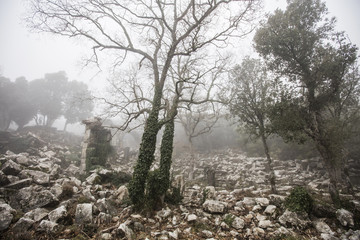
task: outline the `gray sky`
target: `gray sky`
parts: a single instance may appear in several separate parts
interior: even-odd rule
[[[66,71],[70,80],[79,80],[92,83],[103,76],[99,75],[91,80],[88,80],[97,73],[92,69],[81,67],[80,60],[86,56],[89,52],[89,48],[84,48],[83,44],[64,38],[47,34],[39,34],[29,33],[24,24],[20,19],[24,11],[23,0],[0,0],[0,74],[13,80],[20,76],[25,76],[29,81],[41,77],[46,73],[56,72],[62,70]],[[325,0],[331,16],[337,17],[338,21],[337,25],[339,30],[344,30],[348,35],[351,41],[360,47],[360,0]],[[265,6],[267,11],[272,11],[278,7],[285,8],[286,4],[286,0],[265,0]]]

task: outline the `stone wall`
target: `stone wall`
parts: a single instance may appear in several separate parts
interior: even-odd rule
[[[90,170],[94,167],[99,166],[105,166],[108,157],[112,150],[110,143],[111,139],[111,134],[110,130],[106,129],[102,126],[101,118],[96,118],[92,119],[88,119],[81,122],[86,125],[85,135],[82,144],[82,149],[80,169],[82,174]]]

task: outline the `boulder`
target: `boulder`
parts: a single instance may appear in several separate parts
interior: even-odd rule
[[[116,197],[117,201],[121,202],[125,199],[129,197],[129,193],[127,188],[124,184],[123,186],[121,186],[116,190],[114,194]]]
[[[255,236],[263,238],[265,234],[265,232],[262,228],[256,227],[252,229],[253,236],[254,234]]]
[[[255,202],[262,207],[267,207],[270,203],[270,202],[268,198],[255,198]]]
[[[85,203],[83,204],[78,204],[76,208],[75,218],[75,222],[78,224],[81,224],[92,223],[93,217],[92,218],[93,210],[93,204],[89,203]]]
[[[187,217],[187,222],[190,222],[188,223],[192,222],[196,222],[196,221],[198,217],[194,214],[189,214]]]
[[[353,214],[350,212],[344,209],[338,209],[336,212],[336,218],[338,219],[342,226],[350,226],[350,227],[354,226]]]
[[[6,186],[6,188],[15,189],[21,189],[27,187],[29,187],[33,182],[32,178],[27,178],[25,179],[19,180],[11,183]]]
[[[78,176],[80,173],[80,168],[74,165],[75,164],[70,164],[66,170],[65,169],[65,174],[68,176]]]
[[[14,199],[20,205],[23,210],[27,212],[28,211],[36,208],[47,207],[52,207],[57,206],[59,202],[57,198],[48,190],[42,188],[31,186],[30,187],[26,187],[19,190]]]
[[[43,220],[44,218],[48,216],[49,211],[47,209],[43,208],[37,208],[27,212],[24,216],[24,218],[28,218],[34,220],[36,222]]]
[[[12,231],[15,232],[27,231],[28,229],[32,227],[32,226],[35,222],[35,221],[29,218],[23,217],[16,222],[12,228]]]
[[[244,199],[240,202],[246,207],[252,207],[256,205],[256,200],[255,202],[254,198],[248,197],[244,197]]]
[[[10,181],[6,175],[5,175],[3,171],[0,170],[0,186],[4,186],[10,183]]]
[[[227,204],[225,202],[213,200],[206,200],[203,204],[203,209],[208,212],[211,213],[225,213]]]
[[[134,232],[129,228],[127,222],[120,224],[117,230],[117,234],[121,237],[125,237],[127,240],[131,240],[136,239],[135,236]]]
[[[258,226],[261,228],[265,229],[271,227],[275,226],[274,225],[270,220],[261,220],[260,222],[259,220]]]
[[[58,183],[54,184],[50,189],[50,191],[55,197],[59,198],[62,195],[63,191],[63,187],[59,184]]]
[[[2,231],[8,228],[11,223],[11,222],[13,218],[13,213],[17,212],[8,205],[8,204],[3,203],[1,204],[0,205],[0,231]]]
[[[327,234],[334,235],[334,233],[328,225],[322,220],[318,219],[319,220],[315,220],[313,223],[314,226],[319,233],[323,233]]]
[[[277,207],[274,205],[268,205],[264,211],[265,214],[271,215],[275,213]]]
[[[157,212],[156,216],[160,218],[161,219],[165,219],[169,217],[171,215],[172,211],[168,208],[164,209],[163,209]]]
[[[238,230],[243,229],[245,226],[245,222],[242,218],[238,217],[235,217],[232,223],[232,227],[233,227]]]
[[[32,178],[35,183],[42,185],[48,185],[50,180],[50,175],[41,171],[33,170],[24,170],[20,172],[20,175],[24,178]]]
[[[59,229],[59,225],[57,223],[46,220],[42,220],[39,225],[37,229],[37,231],[49,232],[49,233],[51,232],[55,232]]]
[[[114,215],[118,214],[117,213],[117,210],[110,201],[105,198],[102,198],[97,200],[96,205],[100,212],[103,212],[108,213]]]
[[[286,227],[292,226],[293,227],[300,229],[305,229],[308,225],[309,227],[310,222],[307,217],[302,214],[297,214],[299,213],[292,212],[287,209],[278,219],[281,224]]]
[[[17,163],[11,160],[7,160],[2,166],[2,170],[4,174],[9,175],[14,175],[14,176],[18,175],[21,171],[21,166]]]
[[[27,167],[31,165],[37,164],[36,163],[36,162],[30,159],[29,158],[28,156],[23,153],[19,154],[18,154],[15,161],[19,164]]]
[[[88,177],[86,178],[86,182],[92,185],[97,184],[101,179],[100,175],[96,174],[98,173],[93,173]]]
[[[48,216],[50,221],[52,222],[59,223],[62,219],[63,218],[67,216],[67,210],[65,206],[61,206],[57,208],[50,212],[49,212]]]

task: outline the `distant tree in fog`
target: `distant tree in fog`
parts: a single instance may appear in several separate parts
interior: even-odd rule
[[[194,146],[193,139],[207,133],[210,133],[213,128],[221,116],[220,108],[212,104],[208,103],[202,105],[191,108],[185,109],[180,109],[178,114],[178,118],[180,122],[183,127],[189,143],[190,148],[190,152],[191,158],[193,158],[194,152]]]
[[[14,100],[11,104],[10,116],[12,121],[14,121],[18,126],[18,130],[22,129],[24,126],[32,120],[36,112],[36,109],[31,99],[29,88],[29,82],[23,77],[16,79],[14,85],[14,97],[13,95]]]
[[[271,15],[263,26],[258,29],[254,38],[255,48],[259,54],[265,58],[268,67],[278,75],[287,80],[287,87],[289,94],[284,94],[274,110],[272,116],[272,122],[276,128],[278,134],[289,140],[302,140],[301,135],[305,135],[313,141],[325,164],[330,178],[329,191],[334,204],[340,204],[339,188],[351,190],[351,184],[345,174],[344,169],[345,154],[344,145],[349,136],[352,124],[359,114],[359,76],[356,64],[357,56],[357,47],[350,42],[344,33],[335,31],[335,18],[327,18],[328,12],[325,3],[319,0],[290,0],[285,11],[278,9]]]
[[[36,112],[36,110],[31,100],[28,83],[26,79],[22,77],[15,80],[15,82],[11,82],[10,80],[0,76],[0,130],[7,130],[9,127],[12,121],[17,124],[19,130],[25,125],[32,119]]]
[[[45,74],[44,78],[31,81],[29,84],[32,102],[35,106],[37,112],[34,116],[37,125],[42,125],[51,127],[55,120],[62,116],[66,119],[64,130],[66,130],[67,124],[78,122],[89,117],[93,108],[93,102],[92,104],[90,93],[86,84],[78,81],[68,81],[68,79],[65,72],[61,71],[56,73],[49,73]]]
[[[269,117],[269,111],[275,102],[276,98],[276,87],[275,83],[266,69],[265,64],[258,59],[254,59],[247,57],[243,59],[241,64],[236,66],[232,72],[231,77],[231,82],[230,86],[231,90],[231,98],[229,102],[230,113],[237,119],[240,126],[254,139],[261,139],[267,160],[269,172],[269,180],[271,187],[271,192],[276,193],[275,177],[272,165],[272,161],[267,141],[267,139],[272,132]]]
[[[13,85],[9,79],[2,76],[0,76],[0,130],[4,131],[8,129],[10,125],[11,121],[10,112],[10,105],[13,100]]]
[[[37,125],[52,126],[53,122],[61,116],[66,118],[65,128],[68,123],[74,123],[89,117],[93,108],[93,104],[90,100],[91,97],[86,84],[76,81],[68,82],[65,72],[45,74],[44,79],[37,79],[29,82],[23,77],[17,78],[14,83],[4,77],[0,76],[0,130],[7,130],[12,122],[16,123],[19,131],[24,126],[34,119]]]
[[[51,127],[55,120],[59,118],[62,114],[62,102],[67,90],[66,88],[68,81],[68,79],[65,72],[61,71],[61,72],[45,74],[45,77],[41,79],[37,79],[30,82],[30,89],[32,100],[36,107],[38,113],[35,117],[36,124]]]
[[[66,120],[64,127],[65,132],[68,124],[79,122],[91,116],[91,113],[94,107],[93,101],[91,99],[92,97],[88,89],[88,87],[85,83],[76,81],[71,81],[67,83],[66,92],[63,98],[63,107],[62,111],[63,115]]]

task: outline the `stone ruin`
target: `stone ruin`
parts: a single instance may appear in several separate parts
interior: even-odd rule
[[[111,151],[111,147],[110,143],[111,139],[111,130],[105,129],[102,125],[101,118],[95,117],[97,118],[86,119],[81,122],[86,125],[86,128],[82,145],[81,159],[80,168],[81,174],[83,174],[91,169],[91,167],[98,165],[103,166],[106,164],[107,158]]]

